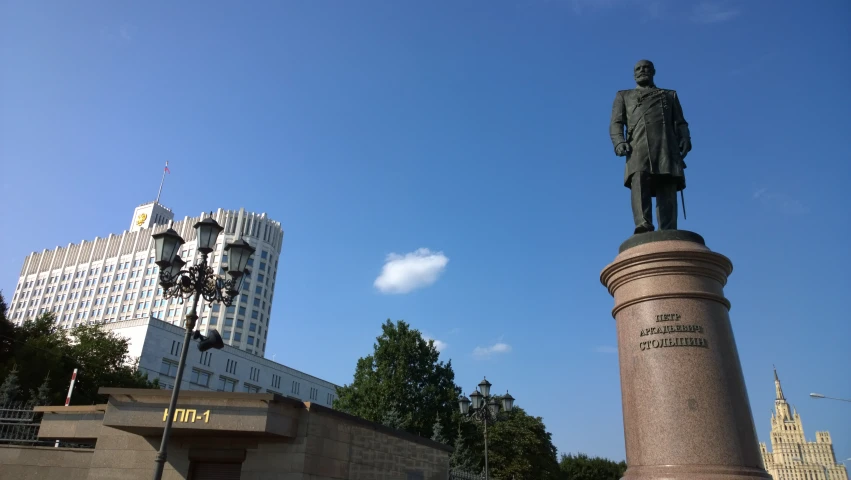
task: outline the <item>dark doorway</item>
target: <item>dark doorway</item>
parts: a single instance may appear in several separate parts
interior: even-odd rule
[[[203,462],[193,462],[192,469],[191,480],[240,480],[241,476],[241,463],[225,463]]]

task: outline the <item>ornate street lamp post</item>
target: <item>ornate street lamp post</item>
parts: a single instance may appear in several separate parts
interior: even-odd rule
[[[485,470],[485,480],[489,480],[488,454],[487,429],[489,424],[493,424],[497,421],[498,413],[502,410],[509,412],[513,409],[514,399],[507,391],[505,395],[499,397],[490,395],[490,391],[491,383],[484,378],[478,386],[477,390],[472,393],[469,399],[463,395],[459,400],[459,405],[462,415],[482,423],[484,427],[484,448]]]
[[[198,347],[202,352],[212,348],[223,348],[223,341],[216,330],[211,330],[208,338],[194,331],[198,316],[197,309],[199,298],[203,297],[207,302],[220,302],[229,307],[239,294],[248,260],[256,250],[241,238],[227,245],[224,250],[229,253],[226,279],[218,276],[208,264],[208,256],[214,249],[217,238],[224,229],[213,218],[209,217],[193,225],[197,235],[197,249],[201,254],[200,262],[184,269],[187,263],[176,254],[185,242],[173,229],[169,228],[163,232],[152,235],[155,242],[155,260],[160,269],[159,283],[163,290],[163,298],[177,298],[181,304],[186,299],[191,299],[191,307],[185,316],[185,326],[186,332],[172,393],[160,448],[156,456],[155,465],[154,480],[161,480],[167,456],[167,448],[190,342],[193,338],[202,340]]]

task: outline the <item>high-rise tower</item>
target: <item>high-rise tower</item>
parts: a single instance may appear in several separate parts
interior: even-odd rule
[[[807,442],[805,436],[800,416],[795,409],[791,408],[784,395],[776,368],[774,372],[775,386],[775,410],[771,416],[771,429],[770,440],[773,452],[768,452],[765,442],[760,444],[760,448],[766,469],[775,480],[849,480],[845,466],[836,462],[832,442],[828,431],[816,432],[816,442]]]

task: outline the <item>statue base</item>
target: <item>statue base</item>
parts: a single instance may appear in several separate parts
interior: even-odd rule
[[[615,299],[612,315],[616,319],[627,463],[624,480],[771,479],[770,475],[764,470],[739,358],[728,314],[731,305],[722,292],[732,268],[730,260],[706,247],[702,237],[694,232],[671,230],[637,234],[622,244],[619,255],[601,272],[601,280]]]

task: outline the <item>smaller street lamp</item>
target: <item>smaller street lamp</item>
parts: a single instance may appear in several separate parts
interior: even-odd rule
[[[166,231],[153,235],[155,243],[155,256],[156,264],[162,269],[170,266],[177,255],[179,249],[185,242],[179,234],[170,227]]]
[[[477,390],[470,395],[470,397],[473,409],[477,409],[481,408],[483,401],[484,396]]]
[[[514,399],[507,391],[505,395],[502,398],[502,408],[506,411],[510,411],[513,409]]]
[[[185,326],[186,332],[183,344],[160,447],[155,460],[154,480],[161,480],[167,456],[167,447],[189,347],[192,339],[199,340],[198,350],[221,349],[224,345],[222,338],[215,329],[211,329],[206,337],[198,331],[194,331],[198,317],[197,310],[199,300],[202,296],[208,302],[220,302],[228,306],[238,297],[247,264],[256,249],[241,238],[225,246],[225,251],[229,253],[227,280],[216,274],[208,264],[208,255],[214,250],[217,238],[224,229],[210,216],[194,224],[196,235],[196,248],[202,254],[199,262],[185,269],[187,262],[178,255],[179,248],[186,242],[181,236],[171,228],[153,235],[155,250],[155,262],[160,268],[159,283],[163,290],[163,298],[177,298],[181,304],[186,299],[191,299],[191,307],[185,316]]]
[[[471,402],[467,397],[462,395],[462,396],[459,400],[459,404],[462,416],[463,415],[468,415],[469,410]]]
[[[487,378],[484,378],[479,384],[478,386],[481,393],[485,398],[489,397],[490,393],[490,387],[493,385],[485,379]]]
[[[816,393],[810,393],[810,397],[818,399],[828,399],[847,402],[851,402],[851,399],[847,399],[832,397],[826,396],[822,394]]]
[[[459,399],[459,407],[462,415],[471,419],[482,423],[484,427],[484,447],[485,469],[485,480],[489,478],[487,432],[488,425],[497,422],[499,411],[511,412],[514,406],[514,399],[508,392],[503,396],[498,397],[489,395],[492,384],[484,378],[479,384],[476,390],[469,397],[463,396]]]

